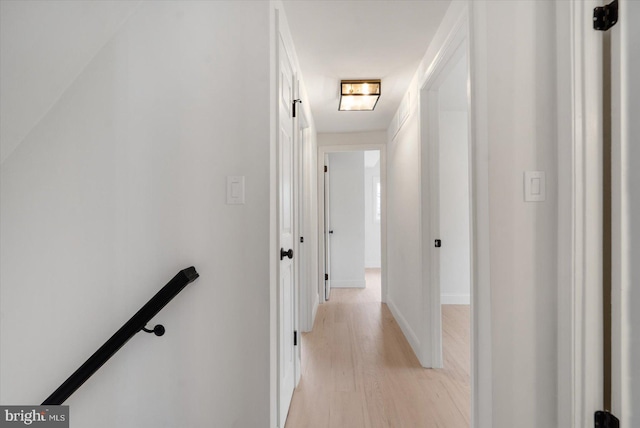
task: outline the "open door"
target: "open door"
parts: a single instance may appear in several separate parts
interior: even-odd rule
[[[324,278],[325,282],[324,297],[325,301],[330,300],[331,286],[331,277],[330,273],[331,271],[330,267],[331,263],[331,237],[333,233],[331,229],[330,216],[330,180],[329,155],[325,153],[324,164],[324,240],[325,274]]]
[[[278,374],[279,426],[284,427],[295,385],[296,363],[296,353],[294,340],[295,330],[296,297],[295,293],[294,244],[294,143],[295,136],[293,115],[294,79],[292,64],[280,34],[278,34],[278,128],[277,153],[278,159],[278,231],[279,235],[278,304]]]

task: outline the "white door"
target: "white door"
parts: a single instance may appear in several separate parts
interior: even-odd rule
[[[639,224],[640,212],[640,133],[640,54],[640,2],[629,0],[619,0],[619,18],[617,24],[609,30],[611,39],[612,151],[612,362],[612,377],[611,412],[620,419],[620,427],[640,427],[640,310],[640,263],[640,228]]]
[[[295,367],[296,355],[294,343],[295,317],[295,279],[293,258],[294,238],[294,182],[294,124],[292,116],[292,105],[294,97],[293,88],[294,78],[291,63],[281,38],[278,53],[279,71],[278,75],[279,81],[278,109],[279,117],[278,144],[278,172],[279,208],[278,213],[280,253],[279,276],[279,419],[279,427],[284,427],[292,396],[295,385]]]
[[[324,222],[325,256],[325,290],[324,295],[325,301],[329,301],[331,290],[331,274],[330,276],[331,268],[331,237],[333,233],[331,229],[330,216],[330,172],[329,155],[325,153],[324,186],[324,216],[325,224]]]

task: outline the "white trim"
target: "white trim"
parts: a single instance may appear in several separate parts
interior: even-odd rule
[[[313,297],[312,306],[312,320],[315,320],[317,313],[317,312],[319,305],[319,294],[315,293]],[[313,327],[313,323],[312,323],[308,331],[311,331]]]
[[[298,256],[294,259],[297,263],[299,298],[299,316],[298,323],[299,331],[306,332],[312,329],[314,317],[314,311],[313,307],[314,301],[314,279],[311,274],[312,264],[315,262],[311,254],[311,246],[313,242],[310,238],[310,225],[311,219],[309,205],[309,201],[312,197],[307,181],[310,176],[308,170],[314,166],[307,164],[308,151],[313,150],[309,133],[310,129],[308,124],[307,115],[303,107],[299,104],[298,109],[300,127],[299,132],[300,139],[297,144],[299,153],[298,160],[298,197],[298,234],[295,238],[296,252]],[[299,237],[305,237],[305,242],[300,244]]]
[[[277,190],[277,131],[278,127],[277,108],[277,91],[278,85],[277,68],[278,18],[278,10],[272,5],[269,10],[271,28],[269,32],[270,42],[270,72],[272,77],[269,82],[270,90],[270,159],[270,172],[269,176],[270,182],[270,219],[269,224],[270,230],[269,263],[270,269],[269,286],[269,340],[270,344],[269,351],[269,427],[278,428],[278,409],[279,405],[278,394],[278,338],[277,334],[278,328],[278,269],[277,256],[278,230],[277,215],[278,211]]]
[[[317,195],[318,205],[318,267],[318,281],[319,287],[324,287],[325,262],[324,257],[324,166],[325,154],[336,152],[363,151],[380,150],[380,173],[382,209],[381,214],[381,298],[382,303],[387,303],[387,263],[386,250],[387,246],[386,231],[387,231],[386,214],[386,144],[373,144],[360,144],[328,145],[318,146],[317,168],[318,180],[317,178],[318,191]],[[320,301],[325,303],[324,294],[322,291]]]
[[[490,229],[489,214],[489,164],[488,117],[482,107],[487,105],[488,94],[486,87],[488,67],[486,56],[479,55],[487,44],[486,30],[487,26],[486,8],[469,0],[468,23],[469,99],[469,129],[470,141],[469,160],[470,164],[471,230],[471,261],[472,271],[471,294],[471,347],[472,351],[471,366],[471,426],[475,428],[493,428],[493,377],[491,311]]]
[[[466,11],[461,14],[420,82],[419,103],[420,151],[422,176],[421,180],[422,218],[421,227],[423,264],[422,269],[423,292],[422,313],[422,346],[418,353],[421,363],[424,367],[443,368],[441,299],[439,251],[433,249],[433,240],[439,236],[439,178],[438,147],[438,125],[437,116],[432,113],[437,110],[437,89],[446,76],[446,72],[468,49],[465,44],[469,38],[467,26],[468,18]]]
[[[442,294],[440,299],[441,305],[470,305],[471,301],[471,296],[468,294]]]
[[[420,349],[420,342],[417,335],[411,328],[409,324],[398,309],[394,302],[393,302],[392,298],[388,298],[386,303],[391,313],[400,327],[405,337],[414,351]]]
[[[460,43],[466,39],[469,72],[469,86],[468,91],[470,194],[471,281],[471,377],[471,428],[493,428],[493,404],[492,389],[493,375],[491,317],[490,239],[489,232],[489,144],[487,127],[488,117],[482,106],[487,105],[488,94],[486,88],[488,65],[484,56],[476,54],[486,49],[487,18],[485,5],[470,1],[465,3],[456,21],[435,58],[421,80],[419,97],[421,152],[425,147],[430,130],[424,128],[425,119],[423,109],[428,107],[424,96],[430,82],[436,81],[438,74],[455,53]],[[441,336],[437,315],[434,323],[433,314],[441,310],[440,291],[430,290],[427,283],[432,273],[431,269],[432,260],[431,249],[433,244],[429,229],[431,225],[429,197],[430,184],[428,178],[430,161],[426,153],[421,153],[423,176],[421,180],[421,190],[423,202],[421,227],[423,259],[423,279],[427,292],[423,293],[423,324],[431,327],[425,328],[424,343],[434,344],[432,336],[435,330]],[[435,358],[427,352],[422,355],[422,363],[428,357]]]
[[[362,289],[366,288],[366,281],[364,280],[337,280],[333,279],[331,283],[331,287],[334,288],[358,288]]]
[[[558,50],[558,88],[562,88],[558,95],[558,138],[572,144],[558,144],[559,204],[558,227],[558,425],[573,428],[582,428],[593,424],[593,414],[603,406],[602,335],[602,94],[602,34],[592,30],[591,19],[593,8],[603,2],[596,0],[576,1],[566,3],[558,2],[557,42]],[[567,21],[571,24],[566,35]]]
[[[637,260],[639,237],[637,224],[639,205],[637,185],[639,176],[637,170],[640,157],[637,147],[640,130],[637,119],[640,108],[637,99],[638,86],[637,75],[640,64],[637,45],[639,32],[636,24],[640,18],[640,4],[635,1],[620,1],[619,14],[622,19],[611,29],[612,67],[612,242],[612,399],[611,412],[620,419],[622,427],[637,427],[640,423],[640,412],[638,392],[638,381],[640,377],[638,354],[640,348],[637,307],[639,302],[637,283],[640,273]]]

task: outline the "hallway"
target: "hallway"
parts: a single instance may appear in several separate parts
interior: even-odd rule
[[[302,336],[302,378],[294,394],[286,424],[287,428],[405,427],[409,428],[432,427],[464,428],[469,426],[470,400],[469,371],[469,306],[443,305],[444,369],[423,369],[386,305],[380,303],[380,269],[366,269],[366,289],[333,289],[331,300],[319,307],[313,331]]]

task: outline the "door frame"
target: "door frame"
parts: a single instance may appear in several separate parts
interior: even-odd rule
[[[439,130],[439,110],[438,105],[439,89],[451,68],[464,56],[469,54],[467,29],[461,25],[444,46],[428,72],[420,90],[420,124],[421,146],[420,150],[422,166],[421,170],[426,172],[422,177],[422,186],[423,214],[422,219],[423,277],[426,287],[422,313],[424,318],[423,324],[430,327],[425,328],[421,352],[421,362],[424,367],[443,368],[441,297],[440,274],[440,250],[434,250],[433,239],[440,239],[440,180],[439,149],[440,145]],[[469,206],[471,223],[473,223],[471,216],[473,199],[472,186],[469,185]],[[471,130],[469,125],[467,141],[471,154]],[[468,166],[469,179],[472,183],[471,160],[469,157]],[[470,124],[470,111],[467,109],[467,120]],[[470,235],[470,248],[473,248],[473,239]]]
[[[299,239],[295,242],[299,249],[297,262],[298,266],[299,302],[300,314],[298,320],[298,333],[312,331],[318,296],[314,296],[315,278],[313,271],[315,262],[312,249],[315,243],[312,230],[313,219],[311,201],[313,200],[314,192],[311,186],[312,175],[315,174],[315,167],[312,163],[308,162],[310,154],[315,151],[312,143],[311,128],[306,111],[302,104],[298,104],[299,124],[298,130],[299,140],[298,144],[299,150],[298,163],[299,161],[298,181],[299,237],[304,237],[304,244]]]
[[[569,144],[558,144],[558,368],[558,426],[581,428],[593,424],[594,412],[603,408],[603,340],[602,289],[603,267],[602,244],[602,203],[603,163],[602,84],[603,80],[602,57],[602,34],[592,29],[593,8],[604,3],[600,0],[557,2],[558,90],[558,141],[565,141]]]
[[[486,105],[490,97],[485,86],[488,67],[486,57],[482,53],[487,41],[482,27],[486,21],[486,9],[469,2],[464,5],[455,22],[427,70],[419,81],[419,109],[421,180],[421,239],[423,270],[422,330],[420,362],[426,367],[441,365],[442,355],[440,289],[437,283],[433,286],[432,269],[434,262],[434,237],[432,233],[432,213],[435,208],[430,197],[434,184],[430,173],[432,165],[434,137],[427,114],[433,97],[429,92],[451,60],[460,54],[459,49],[466,49],[468,65],[468,145],[470,231],[471,299],[470,336],[471,427],[493,427],[492,414],[493,405],[492,386],[493,361],[492,355],[490,250],[489,193],[489,146],[486,111],[479,107]]]
[[[324,276],[326,269],[324,256],[325,248],[324,240],[325,228],[324,223],[325,219],[324,182],[324,175],[325,155],[331,153],[342,152],[378,150],[380,153],[380,173],[381,195],[381,219],[380,223],[381,231],[381,302],[386,304],[387,298],[387,277],[386,279],[387,268],[386,247],[387,249],[386,234],[387,227],[386,220],[386,144],[381,144],[373,143],[371,144],[357,144],[335,145],[318,146],[317,180],[318,186],[318,264],[319,268],[318,273],[318,291],[321,296],[321,302],[326,303],[324,289]]]
[[[330,274],[331,270],[331,249],[329,244],[331,236],[327,231],[330,226],[331,220],[330,216],[331,208],[330,200],[331,190],[331,180],[330,176],[331,167],[329,153],[324,153],[324,167],[328,169],[323,173],[323,200],[324,204],[323,211],[323,232],[324,264],[323,269],[324,275],[323,300],[321,301],[326,301],[330,300],[331,290],[331,282],[333,278]]]
[[[632,284],[638,277],[640,272],[636,263],[631,262],[638,251],[638,237],[637,216],[639,205],[637,190],[633,190],[633,184],[638,182],[637,164],[640,158],[637,143],[640,128],[634,119],[640,108],[636,98],[630,90],[640,64],[637,52],[631,44],[637,39],[638,29],[633,25],[640,16],[640,6],[636,1],[620,0],[619,5],[620,20],[611,30],[612,136],[612,304],[612,405],[611,412],[620,419],[622,426],[630,426],[640,420],[640,415],[631,400],[638,389],[632,385],[638,380],[637,364],[638,346],[632,342],[639,336],[634,325],[639,316],[632,309],[638,302],[639,294]]]

